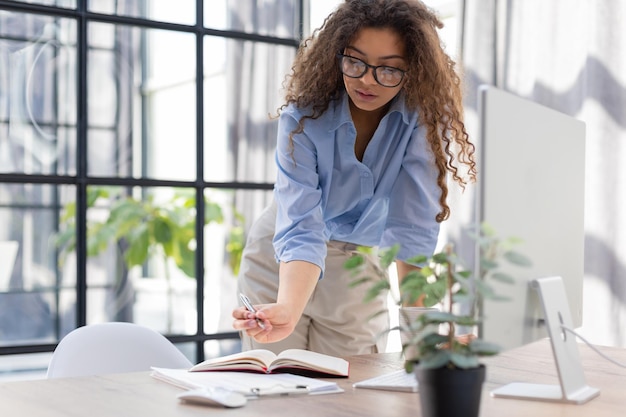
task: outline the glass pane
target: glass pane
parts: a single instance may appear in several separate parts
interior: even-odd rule
[[[77,116],[76,71],[76,24],[74,20],[21,13],[0,11],[0,172],[11,173],[75,175],[75,133]]]
[[[298,29],[299,7],[300,1],[294,0],[259,1],[254,0],[204,0],[204,21],[206,28],[237,31],[284,38],[298,39],[299,35]]]
[[[233,332],[231,311],[238,305],[237,288],[237,277],[241,252],[245,243],[246,232],[252,223],[271,200],[272,190],[239,190],[235,192],[208,190],[206,195],[209,201],[219,202],[222,208],[224,219],[223,225],[217,224],[211,224],[206,228],[205,239],[205,296],[204,300],[205,318],[205,332],[210,334],[220,332]],[[217,346],[217,342],[206,344],[205,349],[213,349]]]
[[[194,364],[198,362],[197,357],[197,351],[195,343],[178,343],[174,345]]]
[[[317,0],[309,2],[309,27],[306,36],[308,36],[316,29],[320,27],[323,23],[327,16],[335,10],[339,4],[343,2],[342,0]]]
[[[229,40],[213,37],[205,37],[204,94],[205,98],[204,113],[205,180],[209,181],[274,182],[275,178],[274,152],[276,140],[277,119],[273,117],[282,102],[281,91],[282,83],[295,55],[295,48],[291,47],[244,41]]]
[[[195,40],[193,34],[92,23],[89,28],[89,91],[88,95],[89,117],[88,172],[94,176],[144,177],[174,180],[192,180],[196,178],[196,111]]]
[[[25,381],[30,381],[38,379],[45,379],[48,365],[51,359],[52,353],[30,353],[26,354],[0,355],[0,382],[6,382],[22,380]]]
[[[39,4],[43,5],[52,6],[56,6],[68,8],[77,8],[76,0],[17,0],[23,3]]]
[[[241,352],[241,342],[238,336],[237,338],[233,339],[210,340],[204,343],[204,349],[205,359],[210,359],[224,356],[229,355],[235,353]]]
[[[166,22],[192,25],[195,24],[195,0],[178,0],[174,1],[170,0],[89,0],[88,6],[89,11],[106,14],[135,17]]]
[[[88,323],[107,321],[129,321],[144,325],[166,334],[186,334],[195,333],[197,327],[195,302],[196,298],[195,265],[195,192],[190,189],[156,188],[135,188],[129,191],[125,188],[92,186],[88,190],[90,205],[87,215],[88,253],[87,281],[88,291]]]
[[[74,193],[74,186],[62,186],[0,183],[0,190],[0,241],[0,331],[1,337],[0,344],[6,345],[55,341],[66,314],[73,315],[74,303],[65,304],[59,295],[63,288],[73,292],[75,285],[74,274],[62,275],[65,265],[58,256],[59,252],[57,228],[60,207],[63,201]]]

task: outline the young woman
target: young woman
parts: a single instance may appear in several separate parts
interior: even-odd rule
[[[388,317],[382,315],[371,321],[370,316],[385,307],[385,298],[363,303],[365,288],[348,288],[353,278],[343,265],[358,246],[390,246],[397,243],[402,246],[397,261],[398,277],[417,267],[402,261],[419,254],[430,255],[435,250],[440,223],[449,217],[447,175],[462,185],[475,179],[474,146],[470,143],[463,123],[461,83],[453,62],[443,51],[436,29],[443,26],[434,13],[418,0],[346,0],[300,48],[287,83],[286,102],[280,109],[276,160],[278,171],[272,203],[250,229],[238,282],[240,291],[249,296],[258,311],[254,314],[241,307],[233,311],[235,329],[242,330],[243,349],[264,348],[279,352],[288,348],[301,348],[337,356],[383,351],[386,341],[378,336],[388,325]],[[386,277],[386,272],[378,269],[377,259],[369,259],[367,273]]]

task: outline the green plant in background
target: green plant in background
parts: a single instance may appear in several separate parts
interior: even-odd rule
[[[226,250],[229,255],[229,265],[234,275],[238,277],[244,247],[245,245],[245,237],[244,228],[245,220],[242,214],[236,211],[234,212],[235,220],[235,225],[230,229],[228,242],[226,246]]]
[[[407,328],[394,327],[387,331],[397,330],[404,331],[412,336],[402,347],[405,353],[409,347],[413,347],[418,356],[406,360],[407,371],[411,370],[415,364],[424,369],[431,369],[445,367],[465,369],[479,367],[479,357],[498,354],[500,347],[478,338],[472,338],[468,341],[457,337],[456,327],[475,327],[479,322],[477,303],[483,298],[506,300],[497,295],[490,283],[491,280],[506,283],[514,283],[514,278],[500,270],[501,262],[524,267],[531,266],[531,261],[511,248],[520,241],[512,238],[502,240],[497,237],[493,229],[484,223],[473,237],[480,246],[480,257],[479,276],[475,280],[472,271],[463,268],[451,245],[446,246],[444,250],[430,257],[417,256],[407,260],[410,264],[423,265],[420,269],[412,272],[402,279],[399,288],[400,297],[396,300],[397,306],[412,305],[420,298],[426,308],[441,303],[445,304],[441,311],[426,312],[412,322],[407,321]],[[383,292],[388,292],[391,288],[389,281],[370,277],[363,277],[354,281],[351,286],[371,284],[364,301],[370,301]],[[394,261],[399,250],[399,245],[380,251],[380,266],[386,271]],[[363,255],[356,255],[345,263],[345,267],[357,274],[361,271],[364,260]],[[460,305],[465,306],[466,313],[458,313]],[[360,251],[372,251],[368,248],[359,248]],[[434,327],[440,331],[427,331]]]
[[[127,248],[124,252],[124,258],[128,268],[143,265],[150,256],[161,256],[172,261],[189,277],[195,277],[194,259],[195,255],[195,195],[193,191],[180,191],[164,202],[155,203],[153,197],[149,196],[143,201],[130,197],[117,197],[120,192],[120,188],[106,187],[89,187],[88,192],[88,207],[94,207],[98,199],[114,200],[109,210],[109,215],[105,221],[88,221],[88,245],[87,252],[89,256],[96,256],[105,251],[111,242],[124,240]],[[75,202],[66,205],[61,221],[66,227],[58,236],[57,243],[67,253],[75,250]],[[230,241],[227,245],[227,249],[233,260],[229,263],[234,272],[238,267],[236,260],[241,258],[243,228],[236,227],[230,230]],[[220,224],[224,221],[221,205],[205,200],[205,225],[213,222]],[[243,222],[241,215],[236,212],[235,217],[239,222]]]
[[[195,277],[196,225],[196,199],[194,190],[184,190],[176,192],[168,200],[156,202],[151,195],[142,200],[129,196],[121,195],[122,189],[118,187],[88,187],[87,204],[89,208],[97,208],[99,200],[107,203],[112,201],[110,206],[103,207],[109,214],[101,221],[90,219],[87,226],[87,256],[97,256],[106,250],[112,242],[117,243],[121,250],[125,264],[129,269],[135,266],[142,266],[151,258],[162,259],[165,277],[168,283],[168,302],[171,302],[170,269],[166,266],[170,260],[188,277]],[[55,241],[61,249],[61,262],[68,253],[75,251],[76,239],[76,227],[75,223],[76,207],[74,202],[67,204],[60,220],[64,226]],[[229,264],[234,274],[238,273],[244,241],[243,234],[243,216],[235,211],[235,218],[238,224],[229,230],[229,242],[225,245],[229,256]],[[225,220],[220,204],[205,199],[204,225],[214,223],[221,224]]]

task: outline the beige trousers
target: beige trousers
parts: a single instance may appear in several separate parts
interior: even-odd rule
[[[327,245],[328,249],[324,278],[319,281],[293,333],[282,341],[266,344],[259,343],[247,336],[246,332],[241,332],[243,350],[258,349],[267,349],[278,353],[286,349],[293,348],[305,349],[335,356],[385,352],[389,322],[388,312],[371,319],[376,312],[387,311],[386,295],[370,302],[362,302],[370,284],[364,284],[350,288],[349,283],[356,279],[351,272],[345,270],[344,263],[355,253],[356,245],[331,240]],[[272,242],[277,207],[273,204],[266,209],[252,227],[249,233],[244,251],[238,283],[238,289],[249,297],[253,304],[271,303],[277,301],[279,265],[276,261]],[[387,272],[381,270],[375,256],[369,256],[366,260],[366,275],[388,280]]]

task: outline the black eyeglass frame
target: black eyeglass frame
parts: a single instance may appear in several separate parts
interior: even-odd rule
[[[337,53],[336,56],[338,60],[340,72],[347,77],[356,79],[363,77],[367,73],[370,68],[373,70],[372,73],[375,80],[378,84],[384,87],[392,88],[396,87],[401,84],[407,71],[403,70],[399,68],[387,65],[381,65],[377,66],[371,65],[367,63],[361,59],[348,55]],[[386,85],[381,83],[378,78],[377,73],[377,68],[387,68],[399,71],[401,75],[400,79],[397,84],[393,85]],[[350,75],[344,72],[342,63],[344,58],[347,58],[361,62],[365,67],[364,71],[360,75],[356,76]]]

